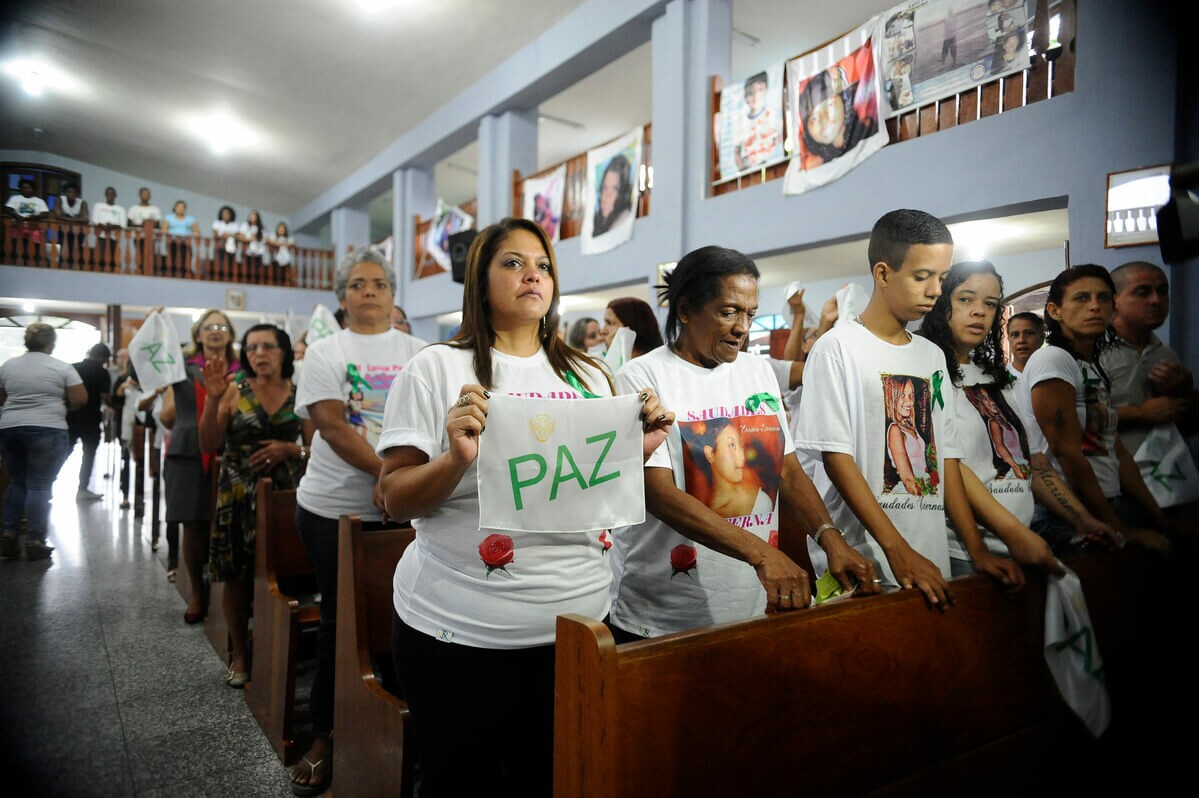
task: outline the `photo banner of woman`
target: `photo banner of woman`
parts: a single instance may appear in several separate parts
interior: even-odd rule
[[[780,62],[765,70],[731,84],[722,90],[718,130],[718,143],[721,180],[727,180],[784,160],[783,79],[784,63]]]
[[[956,94],[990,80],[1027,69],[1029,64],[1028,30],[1033,15],[1032,0],[910,0],[888,10],[878,18],[879,63],[883,81],[885,117]]]
[[[566,166],[563,164],[544,176],[525,178],[523,192],[522,216],[536,222],[546,233],[552,243],[559,243],[566,174]]]
[[[490,528],[512,531],[561,533],[565,522],[571,531],[602,530],[644,522],[645,508],[640,397],[634,394],[608,398],[571,399],[498,395],[490,396],[486,433],[479,438],[478,473],[479,514]]]
[[[743,527],[775,523],[769,516],[774,512],[777,502],[784,449],[782,424],[777,413],[717,418],[677,423],[681,442],[685,491],[731,522]],[[771,399],[778,405],[777,397],[763,396],[760,401]]]
[[[451,257],[449,251],[449,237],[453,234],[474,228],[474,217],[466,213],[456,206],[451,206],[438,198],[433,224],[429,230],[426,241],[426,251],[445,271],[451,268]]]
[[[838,179],[888,143],[886,127],[880,124],[880,101],[881,85],[875,65],[872,38],[877,24],[873,20],[825,47],[787,62],[788,104],[792,114],[790,128],[795,138],[792,156],[784,181],[784,194],[800,194]]]
[[[643,143],[643,128],[637,128],[607,144],[588,152],[580,250],[583,255],[598,254],[608,251],[631,239],[639,194],[639,171],[642,159]]]

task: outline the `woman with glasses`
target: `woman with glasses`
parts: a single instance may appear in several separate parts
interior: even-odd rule
[[[240,347],[240,371],[230,377],[224,356],[210,357],[201,369],[207,398],[199,423],[200,450],[212,454],[224,447],[218,484],[216,522],[211,532],[208,566],[209,582],[224,582],[223,606],[231,641],[231,657],[226,684],[240,690],[248,679],[247,632],[255,555],[257,479],[266,475],[279,491],[297,488],[307,450],[301,441],[310,439],[310,431],[295,412],[295,388],[292,383],[293,355],[288,333],[271,324],[258,324],[247,331]]]
[[[192,625],[202,622],[207,612],[207,592],[203,586],[202,573],[207,557],[208,531],[212,510],[208,472],[211,456],[202,454],[199,442],[198,421],[207,399],[201,371],[209,360],[221,357],[231,370],[236,368],[233,349],[234,331],[229,319],[220,310],[210,309],[191,328],[192,348],[186,353],[187,377],[163,391],[160,421],[170,431],[164,467],[166,512],[165,522],[169,525],[175,523],[182,525],[182,564],[189,581],[190,594],[184,616],[185,623]]]

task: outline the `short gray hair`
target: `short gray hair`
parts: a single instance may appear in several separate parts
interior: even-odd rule
[[[345,256],[338,265],[334,277],[334,290],[338,300],[344,300],[350,273],[355,266],[361,263],[374,263],[381,266],[394,296],[396,292],[395,276],[393,266],[381,250],[372,246],[368,246],[354,250]]]
[[[56,329],[50,325],[43,323],[34,323],[26,327],[24,337],[25,345],[28,351],[35,352],[50,352],[54,347],[56,340]]]

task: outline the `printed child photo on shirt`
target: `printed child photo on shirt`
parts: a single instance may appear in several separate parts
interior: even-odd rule
[[[1011,478],[1021,480],[1028,479],[1030,458],[1027,440],[1023,427],[1018,421],[1018,417],[1004,398],[1000,389],[993,384],[964,387],[964,394],[986,424],[997,479]]]
[[[678,423],[682,441],[685,490],[723,517],[728,519],[768,514],[773,511],[778,493],[784,447],[784,435],[776,414],[724,418]]]
[[[387,396],[392,382],[401,368],[389,366],[385,368],[370,366],[364,368],[351,362],[346,369],[346,420],[356,433],[370,442],[373,447],[377,442],[383,426],[383,415]]]
[[[1111,450],[1114,445],[1114,434],[1116,426],[1116,420],[1109,411],[1108,402],[1108,389],[1104,381],[1085,364],[1079,363],[1083,378],[1083,393],[1085,409],[1085,424],[1081,441],[1083,453],[1088,456],[1105,456],[1115,453]]]
[[[885,416],[886,457],[884,463],[884,480],[883,493],[905,492],[913,496],[937,495],[940,478],[937,469],[937,458],[932,419],[929,381],[925,378],[907,375],[893,375],[881,374]]]

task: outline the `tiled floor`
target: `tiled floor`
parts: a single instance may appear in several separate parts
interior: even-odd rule
[[[144,523],[118,507],[120,498],[115,479],[104,480],[112,453],[102,447],[92,484],[104,500],[75,503],[79,450],[65,463],[55,488],[49,541],[58,548],[49,562],[0,561],[0,794],[31,796],[291,796],[287,775],[246,705],[242,693],[224,685],[224,666],[199,627],[188,627],[181,621],[185,603],[165,577],[165,538],[159,553],[151,553],[149,511]]]

